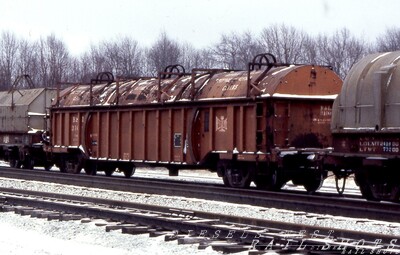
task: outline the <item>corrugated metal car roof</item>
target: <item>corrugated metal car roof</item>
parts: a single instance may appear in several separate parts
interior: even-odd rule
[[[395,52],[377,53],[366,56],[353,66],[349,72],[344,82],[340,96],[335,101],[333,110],[333,116],[332,127],[335,132],[363,132],[369,130],[375,132],[382,132],[396,129],[400,129],[400,117],[399,113],[400,109],[400,51]]]
[[[0,107],[3,106],[11,106],[13,101],[15,106],[16,105],[29,105],[46,89],[42,88],[37,88],[39,89],[25,89],[10,91],[1,91],[0,94]]]
[[[289,96],[325,96],[336,97],[341,86],[342,81],[333,71],[326,67],[310,65],[288,65],[286,66],[276,66],[271,68],[266,74],[262,71],[252,71],[250,74],[252,81],[256,80],[260,77],[259,81],[256,85],[257,89],[250,89],[251,95],[262,97],[273,97],[275,93],[280,97]],[[196,101],[207,100],[214,100],[232,98],[242,98],[247,97],[248,88],[247,79],[248,71],[226,71],[214,72],[210,71],[193,75],[187,75],[176,78],[176,77],[161,80],[160,102],[167,103],[192,100]],[[155,78],[151,79],[136,79],[119,83],[118,100],[118,105],[134,105],[158,103],[159,91],[158,93],[159,80]],[[68,88],[62,92],[60,97],[59,106],[81,106],[90,104],[90,86],[86,85],[77,85],[72,88]],[[93,86],[92,95],[93,105],[111,105],[116,103],[117,97],[116,82],[109,84],[105,84]]]

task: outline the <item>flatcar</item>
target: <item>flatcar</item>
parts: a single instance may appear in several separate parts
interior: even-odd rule
[[[48,170],[52,165],[45,154],[43,147],[49,140],[47,136],[48,126],[49,126],[48,109],[51,104],[51,99],[56,98],[56,89],[36,88],[35,89],[29,75],[20,75],[16,80],[10,90],[0,92],[0,158],[10,163],[10,167],[33,169],[34,166],[43,166]],[[17,85],[25,80],[30,86],[30,88],[19,89]]]
[[[335,101],[333,107],[332,130],[334,151],[325,159],[325,165],[331,167],[337,176],[345,178],[350,174],[355,174],[355,181],[360,187],[361,192],[365,198],[372,200],[387,200],[398,201],[400,194],[400,113],[400,51],[395,52],[377,53],[366,56],[353,66],[345,79],[341,93]]]
[[[245,71],[218,69],[194,69],[188,73],[179,65],[169,66],[155,78],[114,79],[111,73],[102,73],[89,85],[78,85],[67,88],[59,93],[50,110],[51,128],[51,141],[45,152],[52,154],[52,161],[64,172],[79,173],[82,168],[90,175],[102,170],[109,176],[117,169],[128,177],[133,174],[136,166],[145,165],[166,167],[171,175],[177,175],[180,169],[206,168],[217,172],[227,186],[236,187],[248,187],[252,181],[261,189],[279,189],[288,181],[304,186],[310,192],[318,190],[327,174],[320,162],[327,149],[332,144],[330,128],[333,101],[341,90],[342,80],[329,67],[313,65],[301,65],[278,63],[272,54],[261,54],[256,56]]]

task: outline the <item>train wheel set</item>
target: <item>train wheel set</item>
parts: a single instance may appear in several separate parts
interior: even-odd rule
[[[18,90],[15,86],[11,92],[0,92],[1,111],[0,156],[14,167],[32,168],[41,165],[48,169],[54,163],[62,172],[79,173],[83,169],[89,176],[101,171],[110,176],[116,171],[121,171],[127,178],[131,176],[139,166],[167,167],[171,175],[177,175],[180,169],[209,169],[217,172],[227,187],[247,188],[253,181],[259,189],[279,190],[289,181],[296,185],[301,185],[310,193],[317,191],[330,171],[335,175],[338,193],[343,193],[347,177],[353,174],[362,194],[365,199],[398,201],[400,194],[400,175],[396,168],[399,164],[400,138],[400,118],[398,114],[400,103],[400,72],[397,68],[400,57],[400,52],[371,54],[353,66],[344,82],[329,67],[314,65],[279,63],[272,54],[257,54],[246,70],[208,69],[197,68],[188,73],[181,65],[170,65],[156,77],[116,78],[110,73],[100,73],[91,83],[68,86],[61,90],[37,89]]]

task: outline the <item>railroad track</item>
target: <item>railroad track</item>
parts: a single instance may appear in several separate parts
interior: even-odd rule
[[[188,244],[199,243],[199,249],[204,249],[210,246],[214,249],[227,253],[232,253],[240,251],[249,251],[249,254],[261,254],[272,251],[282,252],[299,251],[306,254],[352,254],[358,254],[362,251],[366,253],[377,252],[389,254],[400,254],[400,247],[395,241],[398,237],[386,235],[375,234],[289,223],[272,221],[195,211],[182,210],[180,209],[94,198],[23,190],[10,190],[0,192],[1,211],[14,211],[19,214],[51,220],[81,220],[82,223],[103,220],[97,225],[105,227],[105,231],[112,231],[119,230],[123,233],[132,234],[141,234],[148,233],[152,237],[163,235],[166,241],[178,240],[178,244]]]
[[[167,179],[173,181],[187,181],[199,183],[205,183],[217,185],[223,185],[222,178],[215,176],[208,175],[207,173],[202,176],[195,175],[188,173],[185,171],[180,172],[178,176],[169,176],[167,170],[154,171],[150,170],[144,171],[138,168],[135,173],[135,177],[147,178],[158,179]],[[344,193],[346,197],[360,198],[361,194],[359,188],[354,186],[355,185],[352,176],[347,180],[347,184]],[[331,179],[328,177],[321,188],[317,193],[329,193],[334,196],[338,196],[338,192],[334,182],[330,182],[329,179],[334,181],[334,177],[332,174]],[[289,181],[282,189],[282,191],[295,191],[301,193],[307,193],[302,185],[298,186],[294,185]],[[256,186],[250,185],[251,189]]]
[[[301,193],[289,192],[273,192],[261,191],[253,189],[248,190],[227,188],[223,186],[171,181],[136,178],[112,178],[100,176],[74,175],[55,172],[39,171],[5,168],[0,168],[0,177],[49,182],[62,184],[88,187],[140,193],[157,194],[172,196],[182,196],[210,200],[266,207],[280,208],[283,209],[325,214],[336,216],[356,217],[397,222],[400,217],[400,204],[381,202],[371,202],[359,199],[326,195],[309,195]]]

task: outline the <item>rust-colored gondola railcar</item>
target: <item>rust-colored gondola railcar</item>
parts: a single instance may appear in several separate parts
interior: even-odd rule
[[[246,187],[253,181],[261,188],[276,189],[289,180],[305,185],[311,190],[318,188],[323,177],[320,169],[315,162],[319,152],[331,145],[330,128],[331,106],[341,87],[342,81],[331,69],[322,66],[277,64],[272,54],[257,55],[247,71],[193,69],[192,73],[185,73],[179,65],[170,67],[157,78],[147,78],[90,85],[78,85],[62,91],[58,101],[51,110],[52,134],[52,151],[56,161],[63,171],[78,172],[83,166],[88,174],[102,169],[109,175],[117,168],[130,176],[138,164],[149,164],[167,167],[173,175],[181,168],[207,168],[217,171],[227,186]]]
[[[400,161],[400,139],[399,135],[400,129],[400,51],[392,52],[371,54],[362,59],[352,67],[345,80],[342,90],[333,107],[332,129],[334,152],[328,160],[336,174],[340,177],[355,173],[355,179],[364,197],[368,199],[398,201],[400,194],[400,173],[399,169]]]

